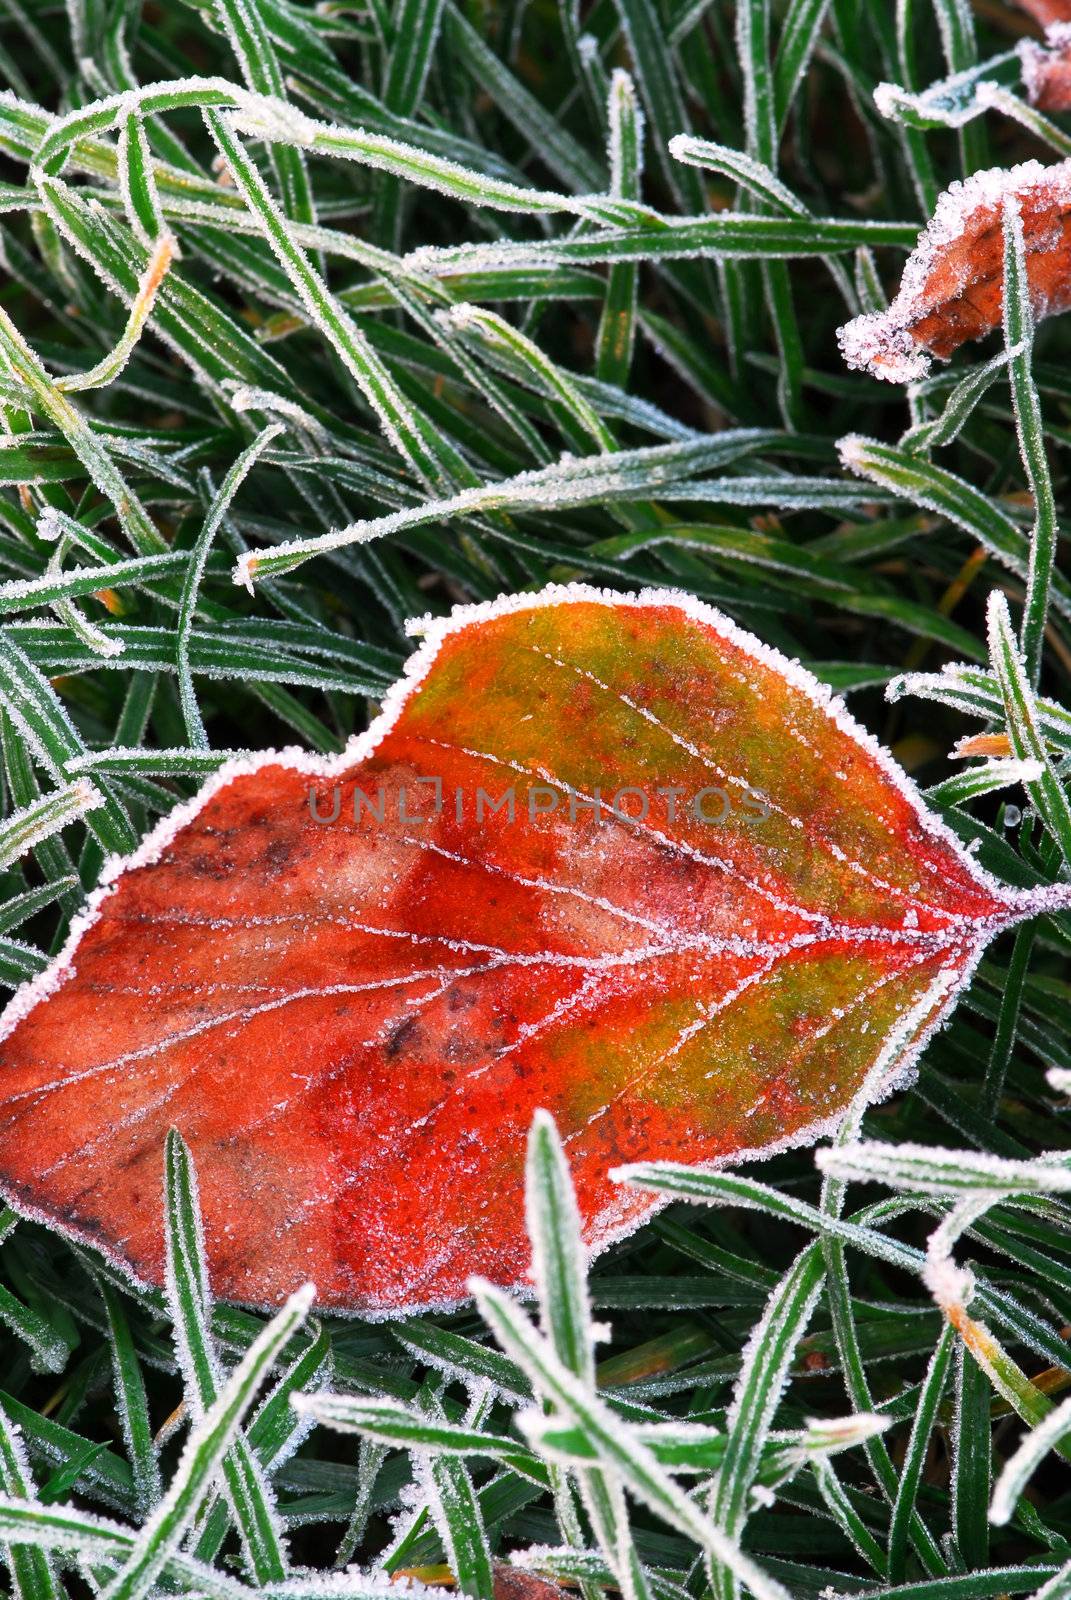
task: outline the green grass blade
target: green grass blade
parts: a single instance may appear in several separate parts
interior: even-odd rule
[[[1004,253],[1003,322],[1009,373],[1019,444],[1035,509],[1021,638],[1028,678],[1035,688],[1039,679],[1058,529],[1055,502],[1047,458],[1039,397],[1032,373],[1033,324],[1021,214],[1013,196],[1005,201],[1003,215]]]
[[[213,1344],[209,1323],[210,1306],[204,1242],[195,1173],[190,1155],[179,1134],[173,1129],[167,1139],[165,1180],[167,1247],[167,1283],[180,1367],[186,1380],[187,1404],[203,1432],[205,1418],[218,1415],[224,1397],[234,1380],[224,1381]],[[221,1460],[228,1496],[252,1571],[261,1584],[284,1577],[287,1565],[281,1530],[270,1490],[237,1423],[228,1430]],[[198,1507],[198,1501],[190,1508],[184,1500],[183,1523],[175,1537],[181,1539]],[[247,1395],[242,1414],[254,1398],[255,1386]],[[173,1483],[167,1501],[174,1507]],[[152,1567],[145,1549],[146,1571]],[[207,1483],[203,1474],[197,1483]]]
[[[626,261],[610,267],[596,341],[596,373],[600,380],[623,387],[627,385],[634,344],[637,294],[637,266]],[[611,186],[612,194],[625,199],[639,201],[643,166],[644,125],[633,82],[627,73],[618,68],[613,74],[608,104]]]
[[[13,1600],[61,1600],[63,1592],[54,1572],[47,1552],[34,1546],[14,1542],[3,1547],[4,1564],[8,1567],[13,1587]],[[19,1431],[0,1406],[0,1492],[15,1499],[33,1500],[35,1491],[28,1461]]]
[[[140,1600],[148,1591],[190,1527],[204,1493],[222,1463],[259,1388],[283,1348],[304,1321],[315,1294],[311,1284],[290,1297],[283,1309],[265,1326],[192,1431],[175,1474],[161,1503],[143,1528],[129,1556],[106,1591],[107,1600]]]

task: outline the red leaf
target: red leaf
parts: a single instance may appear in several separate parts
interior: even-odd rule
[[[1008,193],[1016,194],[1022,215],[1027,273],[1034,316],[1039,318],[1071,307],[1071,164],[1070,160],[1048,167],[1032,161],[1010,169],[991,168],[954,184],[941,195],[934,214],[906,265],[898,294],[885,311],[858,316],[839,330],[841,349],[848,364],[894,382],[915,381],[928,371],[927,353],[945,358],[966,341],[981,337],[1001,324],[1003,284],[1003,200]]]
[[[1071,109],[1071,22],[1054,22],[1047,32],[1045,45],[1025,40],[1019,46],[1023,80],[1030,103],[1044,111],[1064,112]],[[1071,7],[1064,7],[1064,16],[1071,16]]]
[[[1071,21],[1071,0],[1013,0],[1017,7],[1031,16],[1045,28],[1064,21]]]
[[[149,1282],[162,1278],[160,1157],[167,1127],[178,1126],[197,1158],[213,1289],[223,1297],[271,1305],[308,1277],[327,1306],[395,1311],[459,1301],[473,1271],[516,1286],[528,1270],[522,1191],[525,1138],[535,1108],[551,1110],[567,1142],[588,1243],[597,1249],[639,1223],[658,1202],[608,1179],[615,1164],[656,1157],[713,1163],[814,1138],[836,1119],[885,1050],[892,1081],[942,1019],[991,936],[1020,918],[1065,902],[1064,892],[1007,890],[986,876],[932,816],[893,762],[809,674],[696,601],[653,591],[631,600],[575,587],[468,609],[433,624],[374,727],[333,764],[289,751],[230,766],[120,864],[50,971],[14,997],[1,1027],[0,1184],[16,1206],[97,1245]],[[517,810],[474,818],[479,789],[498,799],[512,785]],[[622,816],[594,819],[594,789],[617,799]],[[427,776],[443,779],[444,809],[433,816]],[[352,821],[356,789],[383,811]]]

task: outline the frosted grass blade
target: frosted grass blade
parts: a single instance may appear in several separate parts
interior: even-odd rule
[[[1032,371],[1033,323],[1020,209],[1013,194],[1005,198],[1003,215],[1004,261],[1003,326],[1019,446],[1034,504],[1034,517],[1021,638],[1028,678],[1034,688],[1038,683],[1058,531],[1056,507],[1047,458],[1040,402]]]
[[[281,1311],[264,1327],[190,1435],[175,1475],[162,1502],[143,1528],[129,1556],[105,1592],[106,1600],[138,1600],[147,1593],[188,1529],[203,1493],[223,1460],[258,1389],[283,1348],[304,1321],[316,1292],[311,1284],[292,1295]]]
[[[62,1600],[62,1594],[47,1552],[35,1546],[13,1542],[2,1546],[4,1563],[8,1568],[13,1587],[13,1600]],[[0,1490],[6,1496],[31,1502],[35,1497],[35,1490],[23,1442],[19,1431],[0,1406]]]
[[[619,263],[608,270],[605,296],[596,339],[596,374],[601,381],[623,387],[627,384],[634,342],[637,287],[637,267],[632,263]],[[616,197],[639,201],[643,166],[644,123],[632,79],[620,68],[612,76],[608,105],[611,190]]]
[[[205,1486],[220,1462],[228,1496],[252,1570],[260,1584],[283,1578],[288,1570],[282,1534],[271,1491],[238,1425],[255,1397],[257,1383],[245,1390],[240,1413],[234,1417],[234,1377],[224,1381],[210,1331],[210,1302],[199,1201],[192,1161],[182,1138],[173,1130],[167,1141],[165,1181],[167,1240],[167,1297],[172,1313],[178,1358],[187,1387],[187,1404],[198,1421],[186,1449],[208,1428],[207,1418],[227,1416],[225,1444],[216,1461],[217,1445],[211,1448],[212,1465],[204,1471],[188,1464],[199,1485]],[[181,1519],[168,1524],[174,1532],[163,1541],[171,1547],[182,1537],[201,1503],[199,1497],[182,1501]],[[181,1517],[174,1481],[155,1517]],[[142,1539],[143,1570],[158,1571],[150,1540]],[[311,1300],[308,1290],[303,1300],[292,1305],[287,1315],[289,1326],[300,1309],[299,1323]],[[133,1600],[137,1587],[121,1600]],[[142,1584],[141,1576],[129,1580]],[[257,1337],[263,1342],[268,1330]]]
[[[527,1371],[535,1387],[576,1423],[586,1435],[599,1460],[607,1467],[617,1471],[633,1493],[708,1554],[725,1563],[751,1591],[756,1600],[789,1600],[782,1586],[764,1574],[724,1531],[702,1514],[634,1437],[628,1437],[600,1400],[586,1392],[578,1379],[561,1365],[547,1342],[539,1336],[525,1315],[509,1298],[486,1282],[474,1280],[473,1287],[479,1308],[505,1350]]]
[[[6,868],[72,822],[81,819],[90,811],[103,804],[102,798],[88,781],[81,779],[46,794],[33,804],[10,814],[0,824],[0,870]]]
[[[186,567],[180,600],[176,639],[176,668],[181,706],[191,747],[195,749],[208,749],[208,741],[196,699],[189,662],[189,647],[200,587],[212,542],[240,486],[254,464],[270,443],[284,431],[281,423],[271,423],[261,431],[236,460],[212,501]]]
[[[434,435],[424,418],[408,405],[388,370],[362,332],[338,304],[314,267],[291,239],[284,223],[253,163],[225,120],[206,110],[207,124],[243,196],[262,224],[267,239],[315,323],[354,376],[392,443],[415,472],[432,490],[448,488],[463,473],[454,449]]]
[[[1004,701],[1008,732],[1014,753],[1019,759],[1036,761],[1041,767],[1039,778],[1028,782],[1028,788],[1067,865],[1071,867],[1071,807],[1065,787],[1053,768],[1040,731],[1036,704],[1028,675],[1027,664],[1011,631],[1007,602],[998,590],[990,595],[988,612],[989,638],[992,663]]]

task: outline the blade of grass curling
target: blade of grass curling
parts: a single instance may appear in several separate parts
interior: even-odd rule
[[[159,287],[154,308],[153,331],[189,364],[198,378],[211,384],[228,380],[271,387],[289,388],[285,371],[218,300],[210,300],[172,267]],[[132,229],[126,228],[115,216],[89,207],[78,191],[58,180],[43,177],[38,180],[44,206],[77,253],[90,262],[105,284],[120,298],[134,297],[149,254]]]
[[[529,1134],[526,1167],[526,1216],[542,1330],[562,1364],[590,1393],[595,1391],[594,1332],[587,1281],[587,1269],[576,1199],[560,1136],[552,1118],[542,1110],[535,1115]],[[649,1582],[637,1555],[617,1474],[588,1469],[577,1472],[580,1491],[597,1537],[629,1600],[649,1600]],[[584,1542],[568,1476],[554,1463],[548,1464],[560,1528],[567,1543],[580,1549]]]
[[[188,1150],[177,1130],[169,1132],[165,1154],[166,1233],[166,1283],[180,1368],[184,1376],[187,1406],[198,1420],[219,1404],[224,1385],[210,1330],[210,1296],[195,1170]],[[221,1462],[227,1494],[251,1569],[261,1584],[285,1577],[287,1566],[282,1534],[271,1491],[242,1432],[236,1426]]]
[[[307,1285],[289,1297],[283,1308],[262,1330],[190,1434],[174,1476],[162,1501],[144,1526],[128,1558],[105,1593],[104,1600],[139,1600],[149,1592],[157,1577],[190,1528],[204,1494],[232,1444],[260,1386],[284,1347],[303,1323],[315,1297],[315,1286]]]
[[[18,330],[5,309],[0,306],[0,356],[9,371],[31,394],[35,406],[68,441],[97,488],[112,504],[120,524],[138,553],[151,554],[165,551],[166,545],[141,501],[128,485],[85,416],[65,397],[48,375],[42,363]]]
[[[52,604],[51,608],[55,616],[69,628],[78,641],[94,654],[106,658],[112,658],[122,653],[122,642],[108,635],[85,615],[74,602],[68,599],[57,599]],[[61,574],[64,561],[71,547],[71,541],[65,535],[57,541],[46,567],[47,575],[55,577]]]
[[[270,443],[284,431],[282,423],[269,423],[237,458],[214,496],[190,555],[183,580],[176,634],[176,667],[181,707],[191,749],[208,749],[208,740],[196,698],[189,660],[189,646],[201,583],[212,542],[240,486],[254,464]]]
[[[1037,761],[1041,768],[1041,775],[1025,785],[1041,816],[1060,849],[1066,866],[1071,867],[1071,808],[1065,788],[1053,768],[1039,725],[1037,709],[1025,661],[1012,631],[1007,602],[999,591],[992,591],[988,605],[988,632],[992,666],[1004,701],[1007,729],[1014,753],[1019,759]]]
[[[63,1592],[59,1585],[48,1553],[40,1548],[11,1541],[0,1548],[13,1585],[13,1600],[62,1600]],[[34,1484],[20,1432],[0,1405],[0,1492],[15,1499],[31,1501],[35,1498]]]
[[[1022,1437],[1018,1446],[1005,1463],[996,1482],[989,1511],[989,1521],[996,1526],[1003,1526],[1011,1520],[1018,1500],[1025,1490],[1030,1479],[1049,1453],[1060,1444],[1068,1444],[1071,1433],[1071,1398],[1057,1406]]]
[[[606,288],[596,339],[596,374],[600,380],[623,388],[627,385],[634,345],[637,290],[637,267],[634,262],[613,264],[607,273]],[[632,79],[622,68],[613,73],[608,101],[609,149],[612,194],[628,199],[640,200],[644,134],[643,118]]]
[[[959,1237],[1004,1196],[997,1190],[970,1195],[951,1210],[929,1237],[923,1279],[941,1313],[959,1334],[966,1350],[983,1371],[995,1391],[1033,1429],[1054,1410],[1053,1402],[1032,1382],[985,1325],[970,1314],[975,1292],[974,1273],[957,1265],[952,1252]],[[1071,1461],[1071,1442],[1059,1438],[1051,1447]]]
[[[1032,374],[1033,318],[1027,274],[1022,218],[1017,197],[1011,192],[1005,196],[1003,212],[1004,263],[1003,324],[1012,399],[1020,451],[1034,503],[1034,516],[1021,637],[1026,673],[1032,688],[1038,686],[1058,533],[1056,505],[1047,459],[1039,396]]]
[[[150,257],[139,282],[138,289],[131,306],[126,327],[113,349],[88,371],[56,379],[56,389],[66,394],[104,387],[115,381],[126,367],[151,316],[159,289],[168,271],[176,250],[175,237],[165,230],[154,241]]]

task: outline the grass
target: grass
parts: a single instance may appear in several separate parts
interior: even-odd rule
[[[1022,105],[1012,47],[1026,20],[998,2],[874,0],[621,0],[298,4],[277,0],[5,0],[0,7],[0,212],[0,725],[7,821],[0,825],[0,981],[10,988],[42,968],[101,869],[233,750],[291,742],[330,752],[364,724],[404,660],[407,617],[563,578],[686,587],[843,690],[993,872],[1015,885],[1054,879],[1071,859],[1071,593],[1055,559],[1071,432],[1068,325],[1032,327],[1015,216],[1008,215],[1005,329],[907,393],[842,366],[835,328],[894,293],[905,253],[942,188],[976,168],[1071,151],[1071,132]],[[1071,1594],[1071,1429],[1065,1335],[1071,1320],[1068,919],[1062,916],[996,944],[910,1090],[847,1123],[840,1145],[715,1178],[667,1168],[634,1175],[687,1200],[584,1272],[566,1171],[552,1126],[537,1123],[530,1148],[530,1216],[540,1269],[541,1325],[488,1286],[461,1315],[382,1324],[311,1319],[299,1299],[271,1322],[211,1301],[200,1256],[195,1173],[178,1139],[167,1150],[169,1292],[138,1293],[97,1259],[6,1213],[0,1221],[0,1524],[8,1590],[20,1600],[161,1594],[370,1597],[402,1571],[492,1600],[503,1560],[633,1600],[899,1595],[920,1600]],[[965,771],[947,758],[960,736],[1006,732],[1005,756]],[[954,127],[980,79],[1002,86]],[[1038,762],[1026,802],[1013,784],[1022,758]]]

